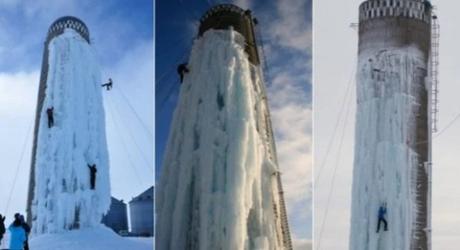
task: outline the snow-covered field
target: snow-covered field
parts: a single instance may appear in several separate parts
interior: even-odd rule
[[[426,86],[423,73],[427,70],[423,55],[417,48],[407,48],[370,51],[360,54],[357,76],[357,107],[355,153],[353,177],[352,210],[350,244],[350,249],[363,250],[380,250],[409,249],[417,212],[414,191],[411,187],[420,161],[415,149],[419,143],[428,142],[418,142],[415,125],[420,106],[420,95]],[[385,202],[387,207],[388,232],[382,230],[377,234],[377,216],[379,208]]]
[[[189,62],[190,73],[187,74],[181,87],[179,100],[174,116],[173,124],[166,151],[163,169],[157,195],[157,249],[280,249],[282,239],[280,235],[280,208],[277,185],[277,168],[271,140],[271,128],[261,78],[260,68],[250,64],[244,50],[244,38],[232,30],[209,30],[194,43]]]
[[[35,237],[30,240],[30,248],[34,250],[153,250],[153,238],[141,238],[143,239],[121,237],[109,229],[104,226],[100,226],[95,228],[78,230],[55,234],[46,234]]]
[[[49,67],[46,92],[39,127],[35,171],[35,184],[34,198],[32,206],[33,218],[33,233],[37,235],[48,233],[57,233],[79,228],[88,228],[99,225],[103,214],[109,209],[110,201],[109,166],[105,129],[104,112],[102,100],[100,73],[98,63],[90,46],[78,33],[71,29],[66,29],[64,33],[52,39],[49,45]],[[88,165],[97,164],[96,185],[94,190],[90,188],[90,172]],[[48,128],[47,108],[54,107],[54,127]]]

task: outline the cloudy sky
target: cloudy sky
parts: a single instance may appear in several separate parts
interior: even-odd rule
[[[314,80],[314,131],[315,185],[314,228],[315,250],[320,244],[320,249],[344,249],[348,247],[351,195],[351,170],[352,172],[355,105],[355,82],[349,80],[355,73],[357,49],[357,30],[350,28],[350,23],[356,23],[358,18],[358,5],[363,1],[359,0],[344,1],[323,0],[314,2],[314,65],[315,69]],[[457,249],[459,244],[460,218],[457,213],[460,209],[460,189],[457,184],[460,171],[458,164],[460,157],[458,143],[460,139],[460,119],[448,126],[460,112],[460,102],[458,96],[460,90],[457,58],[460,53],[460,36],[457,25],[459,3],[454,1],[439,1],[432,1],[436,7],[441,29],[440,50],[440,120],[437,125],[441,130],[447,127],[442,134],[436,135],[433,145],[433,156],[432,225],[433,231],[432,235],[433,249]],[[332,137],[334,139],[327,158],[328,145]],[[339,147],[342,135],[344,139],[340,151]],[[348,85],[352,90],[346,95]],[[333,137],[336,124],[338,129]],[[326,205],[330,196],[330,206]],[[340,113],[344,114],[339,118]]]
[[[8,216],[10,220],[14,212],[25,212],[31,155],[32,135],[40,68],[47,29],[54,20],[62,16],[71,15],[78,17],[86,23],[90,31],[92,44],[95,48],[101,65],[103,79],[110,77],[114,80],[114,89],[110,92],[104,92],[104,103],[106,111],[107,133],[111,165],[112,195],[127,202],[153,184],[153,101],[153,4],[152,0],[125,1],[121,0],[103,1],[79,0],[0,0],[0,159],[2,159],[0,179],[0,213]]]
[[[311,197],[311,88],[311,1],[306,0],[272,1],[241,0],[232,2],[244,8],[250,8],[258,19],[264,42],[266,55],[269,66],[268,96],[280,165],[283,172],[282,176],[289,216],[289,220],[295,244],[301,249],[306,249],[312,236]],[[193,2],[176,0],[157,2],[156,23],[156,76],[156,169],[157,179],[161,174],[161,164],[170,125],[172,113],[176,105],[179,86],[176,70],[177,64],[186,60],[192,44],[192,40],[197,31],[198,20],[205,11],[211,6],[218,3],[226,3],[230,1],[210,1]]]

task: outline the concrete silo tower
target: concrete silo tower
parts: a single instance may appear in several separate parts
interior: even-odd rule
[[[432,50],[432,7],[429,1],[413,0],[369,0],[362,3],[359,8],[359,36],[357,82],[357,109],[355,133],[355,157],[354,161],[350,249],[364,250],[381,249],[430,249],[430,211],[431,195],[430,190],[432,102],[432,61],[434,57]],[[388,231],[383,230],[383,225],[377,233],[379,207],[386,207],[387,212],[385,216],[388,223]]]
[[[157,193],[157,208],[156,246],[160,249],[292,249],[271,123],[255,31],[256,20],[252,16],[251,12],[230,4],[224,4],[213,7],[204,14],[200,21],[198,36],[194,43],[188,64],[189,72],[185,75],[173,121]]]
[[[80,20],[74,17],[62,17],[53,22],[48,31],[46,39],[44,45],[44,50],[42,60],[41,72],[40,77],[38,97],[34,130],[34,135],[32,152],[31,167],[30,174],[28,191],[27,208],[27,220],[30,225],[31,221],[31,205],[33,198],[34,194],[35,182],[35,158],[37,147],[37,138],[41,116],[40,116],[43,106],[43,102],[45,98],[46,82],[47,82],[49,65],[49,50],[48,46],[51,39],[55,37],[64,32],[64,28],[63,28],[66,23],[69,28],[74,27],[88,43],[90,42],[89,37],[89,32],[85,24]],[[76,27],[77,23],[79,26],[78,30]]]
[[[100,224],[102,216],[108,209],[110,205],[110,187],[108,169],[108,156],[105,131],[105,122],[100,83],[100,72],[99,65],[90,44],[90,36],[88,28],[82,21],[75,17],[66,16],[58,19],[51,24],[45,41],[37,104],[28,195],[27,206],[27,220],[32,226],[33,234],[54,233],[82,228],[93,227]],[[50,122],[51,114],[54,122]],[[95,167],[95,172],[89,166]],[[94,186],[92,180],[94,176]]]

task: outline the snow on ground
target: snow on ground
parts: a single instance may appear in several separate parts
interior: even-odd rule
[[[173,126],[170,134],[161,178],[158,190],[156,240],[156,245],[160,250],[169,249],[281,249],[280,225],[278,195],[276,176],[277,169],[269,140],[271,128],[261,82],[260,69],[250,64],[244,51],[244,40],[238,33],[231,30],[209,30],[194,43],[189,62],[189,71],[181,87],[179,101],[174,115]]]
[[[37,250],[153,250],[153,242],[152,238],[140,239],[122,237],[113,232],[112,230],[102,225],[94,228],[69,231],[64,233],[54,234],[46,234],[34,237],[30,241],[30,249]]]
[[[350,249],[363,250],[380,250],[409,249],[414,220],[417,209],[411,187],[411,181],[414,177],[414,171],[419,163],[418,156],[414,149],[417,145],[415,125],[416,116],[420,105],[419,101],[421,90],[426,87],[419,71],[426,71],[426,64],[423,58],[423,54],[416,48],[407,48],[372,51],[360,54],[357,76],[357,95],[358,99],[356,123],[355,154],[353,177],[352,210],[350,244]],[[383,224],[380,233],[376,233],[377,227],[377,216],[379,208],[383,203],[387,203],[387,216],[389,231],[383,232]]]
[[[99,225],[103,214],[109,209],[110,201],[109,166],[105,130],[104,114],[101,91],[100,71],[91,47],[79,34],[71,29],[66,29],[64,33],[52,39],[49,45],[49,67],[46,94],[40,119],[36,157],[35,176],[36,183],[32,207],[33,217],[33,233],[37,234],[63,232],[71,229],[88,228]],[[97,169],[95,190],[90,189],[90,171],[87,164],[96,164]],[[49,129],[46,109],[54,106],[54,126]]]

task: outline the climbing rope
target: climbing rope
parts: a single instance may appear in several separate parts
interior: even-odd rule
[[[318,174],[316,177],[314,181],[314,183],[315,187],[318,182],[319,184],[319,180],[328,158],[334,141],[335,141],[337,131],[341,120],[342,120],[342,116],[344,113],[345,105],[351,93],[351,88],[353,81],[355,73],[355,72],[356,71],[352,70],[350,75],[345,94],[344,95],[339,107],[340,107],[337,117],[332,135],[327,146],[325,156],[318,169]],[[355,70],[355,67],[351,68]]]
[[[174,81],[173,83],[169,84],[166,94],[162,100],[160,100],[159,105],[159,110],[162,110],[167,101],[169,100],[175,89],[175,87],[180,86],[178,81]],[[163,73],[162,77],[163,79],[165,75],[166,76],[167,73],[174,72],[175,67],[180,63],[187,57],[188,53],[187,52],[191,49],[187,48],[186,48],[182,54],[175,62],[171,67],[169,70],[164,73]],[[159,86],[163,86],[159,84],[162,79],[160,78],[159,80],[158,78],[156,85]]]
[[[132,105],[129,101],[129,100],[122,91],[117,88],[114,89],[117,89],[117,92],[120,93],[120,94],[125,102],[126,102],[127,106],[131,109],[133,113],[142,126],[143,128],[147,133],[150,137],[151,138],[153,138],[153,136],[152,132],[148,129],[146,124],[145,123],[141,118],[137,111],[136,111]]]
[[[143,182],[141,178],[129,153],[128,149],[124,140],[121,134],[119,133],[120,129],[117,122],[116,123],[115,117],[112,110],[111,102],[108,102],[109,110],[110,117],[115,128],[117,132],[118,138],[122,145],[123,145],[124,151],[126,153],[129,165],[133,171],[137,179],[138,180],[137,185],[139,185],[139,188],[142,188],[141,182],[142,184]]]
[[[445,127],[440,130],[438,130],[439,132],[435,134],[434,133],[433,139],[437,138],[447,130],[456,122],[457,122],[460,117],[460,113],[458,113]],[[417,143],[416,144],[416,145],[429,143],[431,141],[429,140],[423,140],[425,141],[421,141]]]
[[[336,156],[335,162],[335,166],[334,168],[327,200],[323,220],[321,224],[319,236],[317,246],[317,250],[319,250],[320,249],[322,236],[328,215],[330,204],[331,199],[334,189],[335,183],[335,179],[338,167],[340,165],[340,161],[342,150],[343,143],[346,132],[347,125],[350,110],[351,102],[352,98],[349,98],[346,112],[345,113],[345,118],[342,132],[338,146],[338,152]]]
[[[159,91],[163,85],[158,84],[163,81],[164,77],[169,76],[171,76],[171,73],[175,70],[177,65],[183,61],[187,56],[190,49],[189,46],[186,46],[185,48],[179,55],[168,68],[170,68],[164,72],[160,76],[155,78],[156,80],[156,87]],[[184,38],[183,40],[179,40],[181,41],[185,40]]]
[[[458,113],[443,129],[439,130],[439,132],[434,135],[434,139],[435,138],[439,136],[452,126],[460,117],[460,113]]]
[[[149,162],[143,151],[137,142],[131,130],[125,122],[125,119],[120,119],[124,116],[122,116],[120,111],[119,110],[119,105],[117,105],[117,102],[113,101],[112,107],[115,107],[115,114],[117,114],[121,121],[122,125],[124,125],[124,126],[128,132],[128,134],[134,143],[143,159],[145,164],[149,170],[149,171],[153,171],[153,167],[151,163],[149,163]],[[149,141],[150,142],[152,142],[151,137]],[[112,101],[111,98],[109,98],[109,101]]]
[[[34,119],[33,118],[27,130],[27,131],[22,147],[21,153],[20,156],[18,163],[16,167],[16,171],[14,177],[13,182],[11,186],[10,190],[5,209],[5,214],[7,214],[9,210],[9,208],[13,193],[17,180],[20,170],[22,161],[23,161],[24,156],[29,140],[32,128],[34,123]]]

